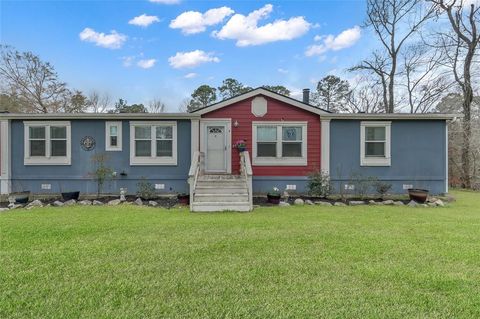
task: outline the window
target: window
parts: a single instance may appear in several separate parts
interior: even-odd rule
[[[307,165],[307,144],[306,140],[307,122],[253,122],[253,165],[268,165],[303,166]]]
[[[391,162],[390,153],[390,134],[391,122],[375,122],[361,122],[361,166],[390,166]]]
[[[105,130],[106,132],[106,148],[105,146],[106,151],[122,151],[122,122],[106,122]]]
[[[24,152],[24,165],[71,165],[71,142],[70,137],[71,131],[70,126],[70,122],[24,122],[25,145]]]
[[[130,127],[130,154],[130,165],[177,165],[177,139],[176,141],[177,128],[175,122],[131,122]]]

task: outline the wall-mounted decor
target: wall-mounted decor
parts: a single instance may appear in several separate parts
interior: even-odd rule
[[[89,136],[86,136],[82,138],[80,143],[83,150],[88,151],[90,151],[94,149],[96,144],[95,140],[93,137]]]

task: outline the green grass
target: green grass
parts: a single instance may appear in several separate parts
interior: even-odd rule
[[[45,208],[28,211],[24,210],[0,214],[0,318],[99,318],[144,318],[148,317],[207,318],[287,318],[326,317],[349,318],[381,317],[388,318],[480,318],[480,193],[456,192],[457,201],[445,208],[367,207],[312,207],[260,208],[251,213],[230,213],[192,214],[183,209],[166,210],[143,207],[91,207]]]

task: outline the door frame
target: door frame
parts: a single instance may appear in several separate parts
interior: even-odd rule
[[[231,142],[232,138],[231,123],[231,119],[227,118],[216,118],[208,119],[202,118],[200,121],[200,151],[205,153],[205,162],[207,158],[207,136],[206,132],[207,126],[224,126],[226,131],[225,137],[226,141],[225,160],[226,170],[221,172],[211,171],[211,173],[224,173],[231,174],[231,157],[232,149]],[[205,164],[205,172],[207,173],[210,172],[206,170],[206,162]]]

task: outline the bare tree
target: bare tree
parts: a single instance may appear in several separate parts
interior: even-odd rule
[[[44,113],[66,111],[69,101],[71,95],[65,83],[60,81],[56,72],[51,64],[47,62],[43,62],[39,57],[30,52],[20,52],[15,50],[8,46],[0,46],[0,77],[6,89],[16,97],[25,112]]]
[[[462,187],[471,188],[471,147],[472,129],[471,125],[472,117],[472,103],[474,96],[474,91],[472,79],[472,73],[475,62],[475,58],[478,54],[478,50],[480,39],[480,7],[471,1],[457,0],[428,0],[435,5],[439,18],[446,17],[451,29],[444,32],[437,32],[440,47],[445,55],[447,63],[451,67],[455,82],[461,90],[463,94],[462,110],[464,115],[463,122],[462,172],[463,170],[462,183]]]
[[[370,79],[363,77],[356,81],[356,84],[351,90],[347,97],[347,101],[340,110],[341,112],[354,113],[380,113],[385,112],[382,95],[383,90],[381,86]]]
[[[95,90],[90,92],[88,96],[88,105],[90,109],[93,113],[105,113],[108,109],[110,106],[111,99],[109,94],[107,93],[99,93],[99,92]]]
[[[151,113],[162,113],[164,112],[166,107],[164,103],[159,99],[156,98],[148,102],[148,111]]]
[[[421,0],[367,0],[367,17],[366,26],[372,28],[383,46],[384,53],[376,53],[372,59],[364,61],[354,69],[360,69],[369,70],[381,77],[381,81],[385,83],[383,86],[385,91],[384,96],[385,111],[392,114],[395,110],[395,77],[397,73],[400,52],[408,39],[419,30],[424,23],[433,16],[434,11],[432,6],[425,6],[425,1]],[[382,62],[379,66],[377,62]]]

